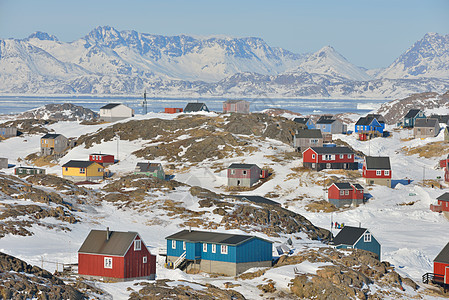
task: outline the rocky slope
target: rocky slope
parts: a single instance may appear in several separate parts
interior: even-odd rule
[[[18,119],[34,119],[41,120],[64,121],[90,121],[98,118],[99,114],[89,109],[76,105],[69,103],[64,103],[62,104],[48,104],[44,106],[24,112],[18,116]]]

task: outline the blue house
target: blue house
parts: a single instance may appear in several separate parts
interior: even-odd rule
[[[381,255],[381,246],[380,244],[370,231],[365,228],[346,226],[337,234],[332,243],[335,248],[340,249],[360,249],[369,251],[375,253],[380,261]]]
[[[362,117],[356,122],[355,127],[355,132],[361,134],[369,134],[381,136],[382,135],[385,128],[385,123],[380,121],[376,118],[372,116],[365,116],[367,117]]]
[[[170,236],[166,237],[167,243],[167,263],[175,268],[179,267],[188,270],[197,270],[209,273],[221,274],[229,276],[234,276],[254,267],[272,267],[272,242],[254,236],[190,230],[183,230]]]
[[[315,129],[320,129],[322,133],[336,134],[340,134],[346,132],[346,127],[343,123],[338,120],[333,118],[333,116],[329,116],[325,115],[319,118],[315,125]]]
[[[415,124],[416,119],[422,118],[426,118],[424,112],[419,109],[411,109],[404,117],[402,124],[403,127],[406,128],[413,128]]]
[[[305,125],[307,128],[308,129],[315,129],[315,125],[311,118],[303,117],[298,117],[300,118],[295,118],[293,121],[297,123]]]

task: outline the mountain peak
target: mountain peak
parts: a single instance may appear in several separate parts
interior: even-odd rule
[[[58,39],[56,36],[52,35],[50,35],[47,33],[39,31],[37,31],[29,35],[27,39],[31,39],[35,38],[41,40],[58,41]]]

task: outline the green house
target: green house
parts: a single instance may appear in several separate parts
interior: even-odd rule
[[[16,167],[15,170],[15,175],[33,175],[42,174],[46,174],[46,173],[45,169],[29,167]]]
[[[148,176],[152,176],[163,180],[165,179],[165,174],[161,164],[160,163],[140,162],[141,163],[137,163],[134,173],[135,174],[143,174]]]

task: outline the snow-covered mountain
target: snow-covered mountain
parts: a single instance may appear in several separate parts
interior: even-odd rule
[[[436,33],[427,33],[422,39],[418,41],[404,53],[400,56],[387,68],[378,74],[378,78],[389,78],[393,79],[406,78],[449,78],[449,34],[444,36]]]

